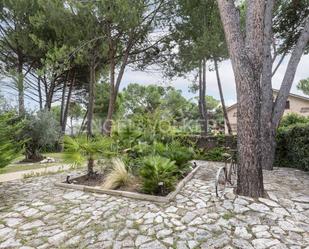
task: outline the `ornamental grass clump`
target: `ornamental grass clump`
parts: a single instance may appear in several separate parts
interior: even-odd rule
[[[112,167],[111,171],[107,174],[105,181],[102,187],[105,189],[116,189],[123,186],[128,186],[132,178],[132,176],[122,160],[118,158],[114,158],[113,160],[112,158]]]

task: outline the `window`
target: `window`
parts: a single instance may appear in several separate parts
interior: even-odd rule
[[[309,107],[302,107],[300,111],[302,113],[309,113]]]
[[[233,115],[233,117],[237,117],[237,112],[234,112]]]
[[[290,109],[290,101],[288,99],[286,102],[285,109]]]

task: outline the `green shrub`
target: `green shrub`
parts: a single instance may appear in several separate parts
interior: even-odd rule
[[[175,161],[176,164],[178,169],[178,173],[181,175],[187,172],[191,165],[188,162],[194,158],[194,149],[190,147],[186,147],[184,146],[179,142],[175,140],[175,141],[172,142],[166,145],[164,150],[158,151],[157,151],[159,155],[168,158],[172,161]]]
[[[208,150],[205,152],[200,152],[198,156],[198,160],[199,159],[210,161],[223,161],[225,160],[225,156],[224,158],[223,154],[228,152],[226,148],[220,147],[215,147],[215,148]]]
[[[31,160],[38,161],[43,159],[42,153],[42,149],[47,146],[53,146],[60,140],[61,134],[61,130],[58,121],[55,119],[54,114],[48,111],[39,111],[36,115],[32,115],[27,118],[26,126],[23,133],[25,138],[27,139],[26,148],[26,159]]]
[[[177,173],[177,168],[174,162],[167,158],[159,156],[149,156],[141,159],[141,167],[139,172],[142,180],[143,187],[143,191],[148,194],[157,194],[164,195],[173,190],[176,180],[175,174]]]
[[[24,140],[20,139],[20,133],[24,126],[24,122],[17,117],[12,113],[7,113],[5,114],[1,114],[0,117],[0,168],[4,167],[12,161],[19,156],[23,148]]]
[[[297,124],[279,128],[277,132],[277,142],[275,162],[275,166],[286,167],[292,167],[297,168],[308,171],[309,169],[309,124],[303,123],[305,124]]]
[[[280,124],[280,128],[286,127],[297,124],[304,123],[302,124],[307,123],[309,124],[309,118],[305,117],[295,113],[291,113],[287,115],[286,115],[281,119]]]

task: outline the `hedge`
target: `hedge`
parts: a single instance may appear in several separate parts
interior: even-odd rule
[[[307,171],[309,170],[309,123],[305,123],[303,124],[297,124],[286,127],[282,127],[278,129],[277,134],[277,143],[275,161],[275,166],[284,167],[291,167],[301,169]]]

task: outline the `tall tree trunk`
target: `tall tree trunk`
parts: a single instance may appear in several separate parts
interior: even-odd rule
[[[106,122],[102,122],[102,130],[101,128],[102,133],[106,135],[110,135],[111,134],[112,126],[112,120],[115,109],[118,93],[122,78],[124,74],[125,69],[127,65],[130,51],[132,47],[132,40],[130,41],[129,39],[128,43],[127,48],[125,51],[117,77],[116,81],[115,78],[115,70],[116,66],[115,55],[115,51],[112,44],[109,46],[111,46],[110,57],[109,62],[110,60],[110,95],[108,111],[107,117],[105,121]]]
[[[88,96],[87,121],[87,133],[88,137],[91,137],[93,134],[92,126],[94,107],[95,89],[95,68],[94,63],[91,63],[90,67],[89,84]],[[89,168],[88,169],[89,171]]]
[[[70,104],[72,93],[73,88],[75,83],[75,73],[74,73],[70,83],[70,85],[66,101],[65,107],[63,113],[62,124],[61,124],[62,129],[62,133],[65,134],[66,127],[67,123],[67,119],[69,110]]]
[[[220,97],[223,113],[226,125],[228,130],[228,134],[231,135],[232,135],[232,131],[228,116],[227,114],[225,102],[223,94],[222,86],[220,77],[219,72],[217,61],[218,60],[214,59],[214,63],[215,67],[217,81]]]
[[[69,78],[69,72],[68,70],[66,77],[66,79],[63,84],[62,91],[61,101],[60,110],[60,127],[63,127],[63,123],[65,104],[65,96],[66,92],[67,82]],[[62,131],[63,133],[63,130]]]
[[[23,64],[22,59],[19,59],[17,73],[17,81],[18,95],[18,99],[19,115],[21,116],[25,114],[24,97],[24,83],[23,68]]]
[[[234,73],[237,91],[237,100],[238,104],[237,111],[237,139],[238,153],[237,186],[236,190],[237,194],[254,197],[260,197],[264,195],[263,177],[261,164],[260,135],[260,78],[262,67],[262,58],[259,58],[263,51],[263,27],[260,25],[263,24],[264,8],[264,2],[257,0],[248,1],[246,24],[246,39],[244,39],[240,27],[240,20],[239,13],[232,0],[217,0],[224,29]]]
[[[88,107],[87,109],[84,116],[79,130],[79,134],[81,134],[85,129],[86,124],[86,120],[88,116]]]
[[[263,151],[261,158],[262,169],[272,170],[275,152],[275,130],[272,124],[273,99],[272,82],[272,67],[273,61],[271,53],[272,37],[273,37],[272,30],[272,18],[273,14],[274,0],[267,0],[266,4],[265,15],[264,28],[264,32],[263,55],[264,53],[263,66],[261,80],[261,118],[260,122],[261,132],[261,151]]]
[[[205,96],[206,94],[206,78],[205,65],[204,60],[201,60],[199,66],[199,105],[200,121],[203,135],[207,135],[208,131],[207,118],[207,113]]]
[[[46,92],[47,90],[46,98],[45,109],[49,111],[51,110],[51,104],[52,106],[54,92],[55,86],[55,79],[56,81],[55,77],[51,82],[49,89],[47,86]]]
[[[41,111],[43,108],[42,92],[41,89],[41,79],[42,78],[38,77],[38,89],[39,103],[39,107]]]
[[[115,82],[115,68],[116,66],[114,56],[112,51],[111,50],[110,63],[110,81],[109,98],[109,102],[108,111],[106,119],[102,124],[102,133],[106,135],[110,135],[112,127],[112,118],[115,108],[116,95]]]
[[[201,99],[203,115],[204,128],[204,132],[206,136],[208,133],[208,114],[207,110],[206,95],[206,61],[207,60],[203,59],[202,69],[203,73],[202,82]]]
[[[70,120],[70,124],[71,136],[75,135],[74,134],[73,120],[73,118],[71,115]]]
[[[292,53],[285,73],[279,92],[275,101],[274,108],[273,116],[272,120],[274,127],[278,127],[281,118],[284,112],[286,102],[288,98],[290,91],[295,75],[298,65],[307,45],[309,41],[309,15],[306,19],[305,25],[300,36]]]

